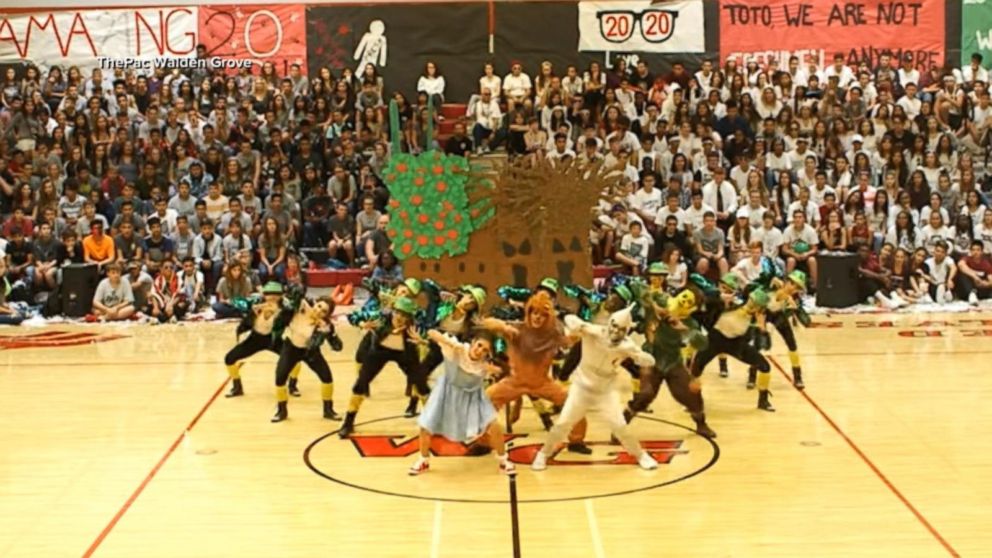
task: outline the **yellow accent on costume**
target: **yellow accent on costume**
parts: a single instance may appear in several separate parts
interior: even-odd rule
[[[323,401],[330,401],[333,399],[334,389],[334,383],[321,383],[321,397]]]
[[[302,362],[297,362],[294,366],[290,373],[290,377],[296,379],[299,377],[302,367]]]
[[[411,384],[410,388],[412,395],[418,398],[422,402],[427,399],[427,394],[423,394],[416,386]]]
[[[632,389],[634,394],[640,393],[641,389],[641,380],[638,378],[632,378],[631,385],[632,383]]]
[[[276,394],[276,398],[278,402],[288,402],[288,388],[285,386],[276,386],[275,392]]]
[[[361,406],[365,398],[365,396],[354,394],[350,398],[347,411],[350,412],[357,412]]]
[[[789,351],[788,355],[792,368],[798,368],[800,365],[800,357],[798,352],[794,351]]]
[[[231,379],[235,379],[236,380],[240,379],[240,370],[243,364],[244,363],[239,363],[241,362],[226,366],[228,373]]]
[[[771,372],[761,372],[759,371],[757,375],[756,384],[760,391],[767,391],[769,387],[771,376]]]

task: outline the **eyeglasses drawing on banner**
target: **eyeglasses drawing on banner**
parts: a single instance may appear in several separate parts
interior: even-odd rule
[[[678,12],[671,10],[652,9],[639,12],[622,10],[610,11],[601,11],[596,14],[600,24],[600,32],[602,37],[609,42],[620,43],[628,41],[633,35],[635,26],[639,26],[641,35],[645,41],[652,43],[660,43],[669,39],[673,33]]]

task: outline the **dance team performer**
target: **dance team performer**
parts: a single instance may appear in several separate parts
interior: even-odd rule
[[[430,447],[432,435],[439,435],[457,442],[468,442],[484,435],[495,450],[500,471],[510,475],[515,474],[515,466],[508,458],[505,446],[503,432],[496,409],[485,393],[484,381],[487,376],[499,372],[499,368],[490,363],[493,349],[493,339],[490,333],[483,331],[472,334],[470,343],[462,342],[449,334],[436,330],[431,330],[426,334],[431,343],[438,347],[443,357],[444,373],[438,380],[419,419],[419,457],[409,470],[409,475],[418,475],[430,469]]]
[[[546,290],[538,290],[528,300],[525,306],[524,319],[521,323],[511,323],[492,317],[481,320],[480,326],[506,339],[511,373],[488,389],[487,394],[497,409],[508,403],[526,395],[533,399],[540,398],[546,399],[557,405],[564,405],[568,392],[550,377],[552,363],[559,351],[568,346],[568,341],[557,319],[553,300]],[[577,423],[569,436],[569,451],[590,455],[591,451],[583,442],[586,424],[583,419]]]
[[[370,384],[389,362],[395,362],[411,382],[419,397],[426,398],[430,390],[422,374],[417,346],[426,343],[416,330],[415,317],[420,307],[410,298],[402,297],[393,301],[389,312],[384,312],[381,319],[363,323],[362,327],[369,330],[360,344],[356,358],[360,363],[358,377],[352,389],[352,395],[342,428],[337,432],[340,438],[345,439],[354,432],[355,421],[359,408],[370,393]]]
[[[343,343],[337,335],[331,320],[335,306],[331,297],[322,297],[312,304],[304,298],[300,300],[298,305],[282,336],[283,340],[275,370],[277,410],[271,421],[280,422],[288,419],[288,390],[286,386],[291,372],[302,361],[318,376],[321,382],[321,397],[323,405],[323,417],[332,420],[340,420],[340,416],[335,412],[333,402],[333,377],[329,366],[320,349],[325,340],[334,351],[342,351]]]
[[[654,358],[639,348],[628,336],[634,325],[631,306],[612,314],[606,326],[591,324],[574,315],[568,315],[564,318],[567,332],[580,337],[584,347],[580,363],[576,370],[561,413],[540,451],[536,454],[531,468],[538,471],[547,468],[547,458],[555,452],[556,447],[591,410],[600,412],[609,425],[612,433],[645,470],[658,468],[658,463],[639,443],[628,430],[616,389],[615,382],[619,376],[620,362],[629,359],[643,369],[655,364]]]

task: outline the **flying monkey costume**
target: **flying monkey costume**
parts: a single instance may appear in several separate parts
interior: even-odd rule
[[[656,399],[662,383],[666,384],[672,397],[691,412],[698,434],[712,438],[717,435],[706,423],[701,391],[690,389],[691,377],[683,355],[683,349],[686,344],[694,350],[706,348],[707,338],[697,322],[691,316],[697,309],[698,294],[694,288],[686,288],[673,298],[661,292],[647,292],[643,294],[643,306],[646,317],[645,329],[646,341],[643,349],[651,354],[655,362],[648,373],[642,376],[640,391],[629,404],[624,417],[629,421],[639,412],[643,412]]]
[[[793,319],[804,326],[809,326],[811,319],[796,296],[805,290],[807,280],[805,272],[796,270],[783,279],[780,269],[769,261],[767,273],[764,269],[766,263],[762,261],[762,274],[751,286],[769,291],[769,302],[766,311],[766,319],[780,334],[788,349],[794,384],[797,389],[805,389],[796,339],[792,324]],[[758,339],[758,349],[767,350],[771,347],[770,337],[763,336]],[[757,373],[756,369],[749,368],[748,389],[754,388]]]
[[[639,348],[628,336],[634,324],[631,306],[610,315],[608,326],[589,324],[574,315],[565,316],[565,323],[568,333],[581,336],[584,347],[582,357],[573,377],[563,409],[542,448],[536,455],[532,465],[533,470],[545,469],[547,459],[572,428],[591,411],[599,411],[607,421],[613,434],[623,445],[629,454],[637,458],[641,467],[647,469],[657,468],[657,463],[630,433],[623,415],[623,409],[614,385],[619,376],[618,363],[629,359],[642,368],[654,365],[655,361],[653,357]]]
[[[769,401],[770,365],[758,349],[750,343],[753,320],[764,335],[768,334],[764,330],[764,309],[768,306],[769,296],[765,291],[759,289],[751,292],[748,301],[744,304],[725,307],[714,324],[708,331],[708,346],[697,353],[693,360],[691,369],[694,377],[699,378],[708,363],[721,354],[726,354],[751,366],[758,370],[757,384],[759,389],[758,408],[769,411],[775,411]]]
[[[279,283],[269,282],[263,287],[261,300],[255,295],[249,298],[235,300],[233,304],[245,314],[237,329],[238,335],[246,331],[251,332],[225,355],[224,361],[233,385],[225,397],[236,397],[244,395],[240,372],[245,360],[262,351],[269,351],[279,354],[281,346],[281,334],[288,320],[286,312],[292,317],[292,309],[285,307],[282,299],[283,287]],[[288,390],[291,395],[298,396],[297,382],[301,367],[299,363],[291,370]],[[278,300],[265,299],[271,296],[278,296]]]
[[[322,318],[315,315],[316,309],[305,299],[301,299],[282,335],[282,342],[276,367],[275,388],[277,403],[277,410],[271,422],[280,422],[288,418],[288,390],[286,385],[292,370],[303,362],[320,378],[324,419],[341,420],[333,406],[333,376],[329,366],[320,349],[325,340],[333,351],[341,351],[344,345],[337,335],[331,320],[334,308],[333,303],[324,302],[328,307],[328,315]]]
[[[390,361],[396,363],[412,384],[419,397],[426,399],[430,390],[421,372],[418,346],[424,342],[415,331],[414,317],[419,309],[414,301],[403,296],[392,303],[389,321],[383,319],[381,324],[365,336],[359,346],[356,358],[360,364],[358,376],[352,390],[352,395],[344,423],[339,432],[339,437],[343,439],[348,437],[353,431],[358,410],[370,392],[370,384]]]

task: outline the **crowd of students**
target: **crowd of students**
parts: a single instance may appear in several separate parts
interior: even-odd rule
[[[624,266],[635,275],[657,260],[667,263],[674,289],[694,271],[711,276],[744,266],[756,254],[808,272],[816,285],[816,256],[824,250],[862,253],[859,287],[865,297],[890,307],[921,300],[989,298],[992,245],[988,130],[992,122],[987,71],[979,54],[966,67],[918,69],[911,58],[893,60],[882,54],[876,67],[848,65],[840,55],[824,68],[793,58],[783,65],[705,61],[694,72],[680,63],[657,75],[643,60],[629,69],[621,58],[607,69],[594,62],[584,69],[541,63],[532,79],[516,61],[503,78],[487,63],[463,118],[456,119],[451,136],[438,136],[440,117],[427,108],[445,102],[445,77],[436,63],[426,62],[415,102],[387,86],[371,63],[359,72],[321,68],[310,77],[296,64],[282,77],[271,63],[232,76],[201,69],[143,74],[132,72],[8,66],[0,80],[0,202],[4,275],[0,320],[14,323],[58,285],[65,265],[92,264],[106,280],[97,290],[92,319],[125,319],[141,313],[166,321],[209,308],[222,317],[238,313],[231,302],[270,280],[299,284],[307,265],[366,266],[391,277],[401,274],[387,237],[389,189],[382,176],[395,139],[409,153],[435,148],[462,155],[505,150],[512,159],[601,165],[620,178],[596,209],[589,237],[595,263]],[[387,104],[397,103],[400,129],[390,130]]]

